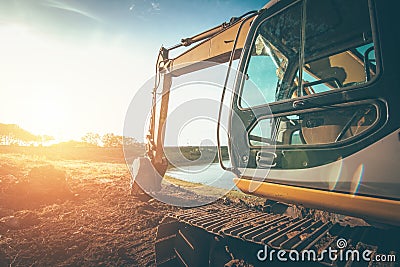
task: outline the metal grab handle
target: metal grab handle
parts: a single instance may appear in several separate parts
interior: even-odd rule
[[[221,97],[218,116],[217,125],[217,144],[218,160],[220,165],[223,170],[228,171],[237,172],[232,168],[227,168],[224,164],[222,160],[222,154],[220,138],[220,129],[222,113],[223,103],[229,78],[229,74],[231,69],[234,56],[240,32],[242,28],[242,27],[246,21],[258,14],[258,11],[251,11],[242,16],[250,15],[248,17],[244,19],[239,28],[233,45],[232,50],[229,61],[227,73],[225,80],[223,89]],[[230,142],[230,140],[227,141]]]
[[[304,107],[306,105],[306,101],[302,100],[295,100],[292,105],[294,109],[295,107],[296,109]]]

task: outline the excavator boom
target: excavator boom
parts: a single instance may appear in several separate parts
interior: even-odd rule
[[[156,63],[157,73],[156,77],[163,75],[162,99],[160,105],[160,112],[156,114],[156,93],[159,81],[157,81],[153,92],[153,109],[151,119],[151,125],[148,137],[149,148],[147,152],[156,164],[162,164],[164,155],[163,150],[164,131],[162,127],[158,127],[158,125],[164,125],[167,117],[169,100],[169,94],[172,82],[172,78],[190,73],[219,64],[222,64],[239,58],[245,42],[252,21],[257,12],[253,11],[245,14],[238,18],[234,17],[227,23],[224,23],[218,26],[189,38],[182,39],[180,43],[169,48],[161,47]],[[170,51],[183,46],[189,46],[198,42],[198,44],[184,52],[172,58],[169,57]]]

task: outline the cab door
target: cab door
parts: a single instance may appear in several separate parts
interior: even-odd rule
[[[233,98],[230,128],[230,143],[232,164],[238,169],[242,179],[253,179],[270,182],[332,191],[398,198],[399,186],[393,174],[395,166],[383,160],[372,159],[367,155],[378,148],[374,144],[393,133],[399,127],[388,123],[388,96],[382,88],[382,76],[378,32],[374,1],[360,0],[301,1],[281,1],[266,10],[255,20],[249,33],[239,70],[243,73],[237,79]],[[398,159],[398,143],[395,148],[386,152]],[[380,171],[387,172],[386,178],[379,177],[379,184],[377,175]],[[367,166],[381,166],[374,170]]]

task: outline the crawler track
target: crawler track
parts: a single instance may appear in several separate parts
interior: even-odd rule
[[[156,260],[157,266],[222,266],[233,263],[240,264],[231,266],[261,266],[282,265],[275,256],[272,261],[260,261],[257,257],[257,252],[267,247],[267,251],[276,250],[285,250],[287,259],[290,250],[296,250],[301,256],[301,251],[308,250],[314,252],[317,258],[321,256],[322,260],[313,262],[307,261],[292,263],[290,265],[317,266],[399,266],[392,262],[380,265],[375,262],[364,262],[361,257],[366,248],[372,252],[371,258],[377,254],[394,255],[399,258],[399,229],[391,230],[381,230],[376,228],[361,226],[351,227],[309,218],[294,218],[284,215],[266,213],[240,208],[215,204],[198,208],[184,210],[166,216],[158,229],[156,241]],[[338,239],[344,240],[347,244],[345,251],[350,249],[357,250],[360,256],[360,261],[342,260],[331,260],[328,256],[322,257],[321,252],[329,248],[338,249]]]

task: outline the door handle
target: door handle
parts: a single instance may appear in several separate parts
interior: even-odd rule
[[[273,152],[268,152],[262,151],[264,152],[258,151],[256,157],[257,167],[260,168],[269,168],[274,167],[278,164],[275,161],[277,157],[277,154]]]

